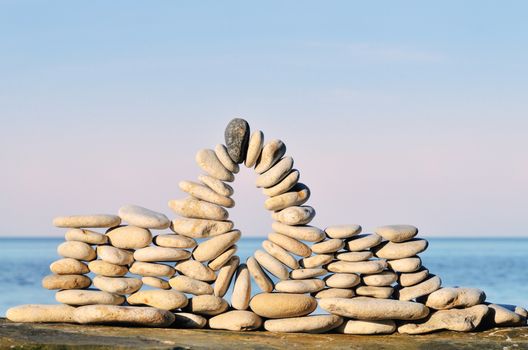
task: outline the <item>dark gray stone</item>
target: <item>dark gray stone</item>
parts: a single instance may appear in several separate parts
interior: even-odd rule
[[[233,161],[239,164],[245,160],[247,152],[250,134],[250,127],[247,121],[239,118],[235,118],[230,121],[225,130],[225,139],[227,150],[229,155]]]

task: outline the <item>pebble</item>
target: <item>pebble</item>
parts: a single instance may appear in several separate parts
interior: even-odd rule
[[[189,294],[198,295],[213,294],[213,287],[207,283],[202,281],[196,280],[186,276],[179,275],[170,279],[169,282],[170,285],[174,290]]]
[[[120,265],[127,265],[131,264],[134,260],[133,253],[129,251],[117,248],[107,245],[103,246],[97,246],[97,254],[102,260],[113,264]]]
[[[354,236],[346,242],[346,247],[349,251],[353,252],[357,252],[369,249],[378,245],[382,240],[381,236],[374,234],[359,234]]]
[[[323,231],[316,227],[307,225],[301,225],[295,226],[287,225],[276,221],[272,223],[272,229],[276,232],[298,240],[313,242],[317,242],[321,241],[326,237]]]
[[[224,135],[228,153],[231,159],[236,163],[242,163],[246,158],[248,148],[250,132],[250,127],[247,121],[243,119],[239,118],[233,118],[228,124],[225,130]]]
[[[302,269],[297,269],[290,271],[290,278],[295,279],[301,279],[299,280],[323,276],[327,274],[329,272],[325,269],[321,268],[300,268]]]
[[[354,290],[350,289],[336,288],[327,288],[313,294],[316,299],[329,298],[351,298],[355,296],[355,294]]]
[[[179,181],[179,188],[183,191],[195,198],[224,207],[231,208],[235,206],[235,202],[232,198],[221,195],[212,190],[208,187],[194,182],[188,181]]]
[[[245,310],[248,308],[251,295],[251,288],[250,275],[246,264],[240,264],[237,269],[236,274],[231,301],[231,305],[234,309],[241,310]]]
[[[134,293],[141,288],[142,284],[141,280],[136,278],[126,277],[116,277],[94,276],[93,283],[95,287],[103,291],[110,293],[122,295]]]
[[[367,286],[358,286],[355,291],[357,295],[362,296],[377,298],[386,299],[390,298],[394,291],[392,287],[387,287]]]
[[[233,161],[228,153],[227,147],[222,144],[217,144],[214,151],[217,157],[225,168],[231,172],[235,174],[239,172],[239,168],[238,164]]]
[[[286,267],[278,260],[269,254],[261,250],[257,250],[253,253],[255,258],[261,267],[262,267],[281,280],[285,280],[289,279],[289,273]]]
[[[119,305],[124,303],[125,299],[123,296],[110,293],[104,291],[96,290],[90,290],[82,289],[80,290],[63,290],[56,293],[55,296],[56,301],[62,303],[70,305],[78,306],[89,305],[101,304],[106,305]]]
[[[250,304],[251,310],[261,317],[270,318],[284,318],[304,316],[309,314],[317,308],[317,303],[316,299],[308,295],[302,294],[276,293],[262,293],[256,295],[251,299]]]
[[[228,261],[219,271],[214,285],[213,292],[214,296],[223,297],[226,293],[230,285],[232,279],[239,265],[240,261],[239,256],[232,256]]]
[[[429,309],[423,304],[412,302],[388,299],[380,299],[365,297],[350,298],[352,299],[338,298],[324,298],[319,301],[319,306],[323,309],[331,313],[345,317],[363,320],[384,320],[388,319],[399,320],[417,320],[426,317],[429,313]]]
[[[427,307],[438,310],[457,308],[468,308],[482,303],[485,301],[486,297],[485,293],[481,290],[476,288],[462,288],[442,288],[435,291],[430,294],[425,298],[424,303]]]
[[[378,274],[366,275],[362,276],[363,283],[368,286],[374,286],[379,287],[390,286],[398,280],[398,275],[391,271],[384,271]]]
[[[421,334],[428,333],[440,330],[449,330],[463,332],[473,331],[481,322],[490,309],[485,305],[477,305],[472,307],[464,309],[457,309],[443,310],[432,313],[430,317],[419,323],[404,323],[398,327],[398,332],[405,334]]]
[[[409,225],[388,225],[386,226],[382,226],[375,229],[374,232],[382,237],[386,240],[397,243],[407,241],[413,238],[417,235],[418,231],[416,227]]]
[[[251,276],[262,292],[269,292],[273,291],[274,287],[273,281],[270,278],[263,270],[255,258],[251,256],[247,259],[246,263]]]
[[[170,248],[178,248],[180,249],[193,248],[197,245],[196,241],[192,238],[177,234],[161,234],[154,237],[154,244],[158,246]]]
[[[144,262],[173,261],[179,261],[189,259],[192,254],[188,251],[174,248],[170,248],[154,246],[151,246],[139,249],[134,252],[133,256],[135,260]]]
[[[74,307],[66,305],[50,305],[28,304],[13,307],[7,310],[6,315],[7,319],[13,322],[20,322],[27,323],[25,322],[36,323],[71,323],[75,322],[73,318]]]
[[[201,219],[180,218],[172,221],[171,229],[178,234],[192,238],[207,238],[228,232],[232,230],[234,226],[233,221],[224,221]]]
[[[309,200],[310,196],[310,192],[309,188],[305,185],[301,183],[297,183],[294,187],[292,187],[289,191],[284,193],[277,196],[271,197],[265,200],[264,206],[267,210],[276,211],[284,209],[289,207],[296,206],[301,206]]]
[[[272,219],[287,225],[306,225],[314,218],[316,213],[314,208],[307,206],[293,206],[274,212],[271,213]]]
[[[91,280],[89,277],[82,275],[49,275],[44,277],[42,281],[42,286],[47,289],[51,290],[66,289],[81,289],[89,287],[91,284]]]
[[[328,270],[332,272],[352,273],[367,274],[374,274],[379,273],[386,269],[387,265],[386,261],[382,260],[372,260],[368,261],[354,262],[341,261],[337,261],[330,263],[327,267]]]
[[[249,168],[254,167],[261,153],[263,147],[264,141],[264,135],[262,131],[258,130],[251,134],[249,140],[247,153],[245,161],[245,166]]]
[[[108,239],[106,235],[94,231],[83,229],[74,228],[67,231],[65,235],[65,241],[77,241],[86,243],[91,245],[100,244],[106,244]]]
[[[335,330],[339,333],[348,334],[363,335],[386,334],[393,334],[396,330],[396,323],[392,320],[380,320],[376,321],[360,320],[346,320],[340,327]]]
[[[55,274],[62,275],[76,275],[85,274],[89,273],[89,267],[84,263],[72,258],[64,258],[58,260],[54,262],[50,265],[50,271]]]
[[[258,159],[255,167],[255,171],[259,174],[263,173],[272,167],[277,161],[283,157],[286,152],[286,146],[281,140],[273,139],[265,144]]]
[[[335,273],[325,278],[325,282],[328,287],[337,288],[351,288],[356,286],[360,283],[361,279],[357,274],[351,273]]]
[[[428,244],[427,240],[423,239],[412,239],[412,240],[400,243],[389,242],[385,242],[376,247],[375,252],[374,252],[377,257],[387,259],[399,259],[408,258],[416,255],[422,252],[427,248]]]
[[[250,311],[242,310],[234,310],[212,317],[209,321],[209,327],[212,329],[220,329],[234,331],[248,331],[255,330],[261,327],[262,323],[262,319],[256,314]]]
[[[408,273],[401,273],[399,276],[399,284],[403,287],[407,287],[415,285],[421,282],[426,279],[429,274],[429,273],[428,269],[424,268],[422,268],[418,270],[419,271]],[[389,263],[389,267],[391,265],[390,261]]]
[[[277,233],[269,233],[268,236],[268,240],[272,242],[293,254],[303,257],[309,257],[312,253],[311,248],[305,244],[293,238]]]
[[[323,333],[333,329],[339,326],[343,323],[343,318],[335,315],[313,315],[309,316],[268,320],[264,321],[264,327],[267,331],[274,332],[301,333]]]
[[[231,182],[234,180],[234,176],[232,172],[225,168],[218,158],[213,150],[207,149],[202,149],[197,152],[195,159],[200,168],[204,171],[209,175],[219,180],[224,181]]]
[[[175,317],[170,311],[149,307],[116,306],[112,305],[89,305],[77,308],[74,312],[74,318],[76,322],[83,324],[119,324],[134,325],[150,327],[169,327],[174,321]]]
[[[196,329],[200,329],[205,327],[207,323],[207,319],[202,316],[193,314],[191,313],[180,312],[174,313],[175,319],[174,324],[173,322],[173,327],[178,328]]]
[[[417,256],[413,257],[393,260],[388,260],[387,262],[389,266],[393,271],[403,273],[412,273],[417,271],[421,268],[422,264],[421,259]]]
[[[225,208],[215,204],[193,198],[194,197],[188,197],[181,200],[169,200],[168,206],[179,215],[188,218],[202,219],[222,221],[228,219],[228,213]],[[173,230],[177,233],[184,234],[175,229]]]
[[[172,290],[142,290],[144,291],[139,291],[127,297],[128,304],[133,305],[146,305],[165,310],[172,310],[184,307],[188,304],[188,300],[184,293]]]
[[[144,285],[147,285],[151,287],[167,290],[171,288],[169,283],[165,280],[160,278],[149,276],[145,276],[141,278],[141,279]]]
[[[240,239],[242,233],[238,230],[235,230],[213,237],[199,244],[195,249],[192,254],[194,259],[201,262],[213,260],[229,248]]]
[[[287,176],[290,172],[292,168],[294,163],[293,158],[288,156],[288,157],[283,158],[267,171],[261,174],[256,178],[255,183],[256,187],[261,188],[268,188],[276,185]]]
[[[373,253],[369,251],[360,251],[356,252],[350,252],[338,253],[335,257],[339,260],[353,262],[364,261],[369,259],[373,257]]]
[[[318,279],[307,279],[303,280],[286,280],[280,281],[275,285],[275,289],[277,292],[290,293],[300,293],[298,294],[307,293],[312,293],[317,292],[321,290],[325,287],[325,281]]]
[[[319,254],[333,253],[338,251],[344,248],[345,242],[341,239],[329,239],[322,242],[314,244],[311,248],[314,253]]]
[[[53,225],[57,227],[66,228],[100,228],[113,227],[118,226],[121,222],[120,216],[110,215],[106,215],[102,214],[100,215],[80,215],[57,217],[53,220]]]
[[[522,326],[526,325],[526,319],[520,315],[512,311],[501,305],[495,304],[489,304],[488,306],[490,310],[494,325],[504,327],[508,326],[513,327],[518,326]]]
[[[87,243],[75,241],[67,241],[60,244],[57,248],[57,253],[61,256],[65,258],[70,258],[78,260],[86,261],[90,261],[96,259],[96,253],[94,249],[89,245]]]
[[[127,266],[113,264],[103,260],[93,260],[88,265],[90,271],[98,275],[106,276],[111,277],[120,277],[126,275],[129,271]]]
[[[198,261],[194,260],[186,260],[178,263],[175,268],[179,273],[188,277],[198,280],[208,282],[214,281],[216,279],[216,275],[214,271],[208,267],[204,265]]]
[[[333,261],[335,257],[331,254],[317,254],[310,257],[304,258],[300,260],[300,263],[302,267],[307,268],[313,268],[321,266],[329,263]]]
[[[170,223],[169,219],[163,214],[140,206],[134,205],[127,205],[120,208],[118,212],[119,217],[130,225],[146,229],[165,229],[169,227]]]
[[[185,309],[186,311],[197,314],[210,316],[214,316],[225,312],[229,307],[228,303],[223,299],[219,297],[212,295],[198,295],[190,299],[188,305]]]
[[[265,250],[268,253],[274,257],[285,265],[292,269],[296,269],[299,268],[299,262],[289,253],[286,250],[272,242],[267,240],[262,241],[262,246]]]
[[[152,241],[152,236],[151,232],[147,229],[133,226],[122,226],[110,230],[106,234],[111,245],[117,248],[126,249],[138,249],[143,248],[149,246]]]
[[[175,269],[171,266],[165,264],[136,261],[129,268],[131,273],[137,275],[147,277],[166,277],[171,278],[175,273]]]
[[[357,235],[362,231],[362,227],[360,225],[352,224],[350,225],[338,225],[327,227],[325,230],[326,235],[330,238],[340,239],[349,238]]]
[[[430,275],[428,279],[416,285],[408,287],[405,287],[399,290],[399,299],[406,301],[414,299],[431,293],[439,289],[441,285],[441,280],[438,276]]]
[[[234,194],[234,190],[231,186],[227,184],[222,181],[208,175],[199,175],[198,179],[205,185],[209,187],[209,188],[217,193],[222,196],[228,197],[233,195]]]
[[[273,186],[265,188],[263,188],[262,193],[268,197],[272,197],[277,196],[286,192],[297,184],[300,177],[300,173],[297,169],[293,169],[279,182]]]

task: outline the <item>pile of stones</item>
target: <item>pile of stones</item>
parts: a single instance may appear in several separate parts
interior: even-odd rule
[[[195,160],[204,173],[198,177],[198,182],[182,181],[179,186],[189,197],[169,201],[168,206],[178,215],[171,221],[163,214],[135,205],[128,205],[118,209],[118,215],[61,216],[53,221],[55,226],[69,229],[57,253],[63,258],[51,264],[50,269],[53,274],[44,278],[43,287],[56,291],[56,300],[63,305],[22,305],[8,310],[7,317],[13,322],[66,322],[88,324],[128,324],[155,327],[208,328],[238,331],[263,329],[274,332],[296,332],[321,333],[330,331],[349,334],[389,334],[395,332],[417,334],[441,330],[468,331],[497,326],[521,326],[526,324],[526,309],[486,303],[484,291],[473,288],[442,288],[440,279],[423,266],[419,255],[429,246],[426,240],[417,238],[418,228],[408,225],[379,226],[373,233],[363,234],[360,225],[331,226],[323,230],[310,225],[316,211],[305,203],[310,199],[310,188],[299,182],[300,174],[293,166],[293,158],[286,155],[286,145],[278,139],[265,142],[262,131],[250,132],[249,124],[243,119],[233,119],[225,129],[225,144],[198,151]],[[272,231],[259,249],[243,263],[237,253],[241,233],[229,219],[228,209],[234,207],[232,182],[242,163],[257,172],[256,185],[268,197],[263,204],[273,218]],[[329,314],[312,314],[319,307]],[[259,290],[252,290],[252,280]],[[231,298],[225,298],[231,287]],[[106,233],[93,231],[106,228]]]

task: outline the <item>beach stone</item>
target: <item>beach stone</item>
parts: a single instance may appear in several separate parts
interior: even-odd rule
[[[398,275],[391,271],[384,271],[378,274],[366,275],[362,276],[363,283],[368,286],[374,286],[379,287],[390,286],[398,280]]]
[[[228,232],[232,230],[234,226],[233,221],[224,221],[201,219],[180,218],[172,221],[171,229],[176,233],[191,238],[207,238]]]
[[[526,318],[528,317],[528,311],[524,308],[520,306],[514,306],[514,312],[521,316],[521,317]]]
[[[245,166],[249,168],[253,167],[256,163],[261,154],[264,142],[264,135],[262,131],[258,130],[251,134],[248,145],[247,153],[245,161]]]
[[[214,271],[208,267],[204,265],[198,261],[194,260],[186,260],[178,263],[175,268],[180,274],[184,275],[197,280],[209,282],[209,281],[213,281],[216,279],[216,275]]]
[[[198,295],[213,294],[213,287],[207,283],[202,281],[196,280],[192,278],[185,276],[179,275],[170,279],[169,282],[170,285],[174,290],[189,294]]]
[[[239,168],[238,164],[233,161],[228,153],[227,147],[222,144],[217,144],[214,151],[217,157],[225,168],[231,172],[235,174],[239,172]]]
[[[146,305],[165,310],[172,310],[184,307],[188,304],[188,300],[184,293],[172,290],[144,290],[142,291],[138,291],[131,295],[127,297],[127,302],[131,305]]]
[[[300,265],[305,268],[313,268],[321,266],[329,263],[333,261],[335,257],[331,254],[317,254],[312,256],[311,256],[300,260]]]
[[[411,322],[402,324],[398,328],[398,333],[409,334],[421,334],[428,333],[440,330],[449,330],[463,332],[473,331],[481,322],[488,312],[488,307],[485,305],[477,305],[472,307],[464,309],[457,309],[443,310],[435,312],[425,319],[417,323]]]
[[[369,259],[373,257],[373,253],[369,251],[360,251],[356,252],[345,252],[336,254],[336,258],[339,260],[344,261],[355,262],[364,261]]]
[[[104,305],[89,305],[76,308],[74,312],[74,318],[76,322],[83,324],[121,324],[142,326],[151,327],[169,327],[174,321],[175,317],[171,312],[151,307],[138,307],[126,306]]]
[[[416,285],[409,287],[404,287],[398,291],[400,300],[408,301],[409,300],[415,299],[422,296],[430,294],[435,291],[439,289],[441,285],[441,281],[440,277],[434,275],[430,275],[428,279]]]
[[[396,330],[396,323],[392,320],[380,320],[376,321],[362,320],[346,320],[341,326],[336,329],[336,332],[345,334],[364,335],[387,334],[393,334]]]
[[[215,204],[193,198],[194,197],[188,197],[181,200],[170,200],[168,204],[171,209],[177,214],[184,217],[189,218],[213,220],[222,221],[228,219],[228,213],[225,208]],[[184,234],[183,233],[175,230],[176,233]]]
[[[197,245],[196,241],[192,238],[177,234],[162,234],[155,236],[153,240],[155,245],[163,247],[184,249],[187,248],[193,248]]]
[[[281,140],[273,139],[265,144],[258,159],[255,167],[255,171],[259,174],[261,174],[268,170],[282,158],[286,152],[286,146]]]
[[[256,295],[251,299],[250,304],[251,310],[261,317],[270,318],[284,318],[304,316],[309,314],[315,310],[317,306],[317,300],[309,295],[301,294],[277,293],[262,293]]]
[[[180,312],[176,312],[178,313],[174,313],[175,319],[174,324],[173,322],[173,327],[178,328],[196,329],[200,329],[205,327],[207,323],[207,319],[202,316],[190,313]]]
[[[213,150],[207,149],[202,149],[197,152],[195,158],[196,162],[200,168],[204,171],[209,175],[219,180],[224,181],[231,182],[234,180],[234,176],[232,172],[225,168],[218,158]]]
[[[276,232],[298,240],[313,242],[318,242],[322,241],[325,237],[324,232],[320,229],[316,227],[307,225],[301,225],[295,226],[287,225],[276,221],[272,223],[272,229]]]
[[[316,213],[313,207],[307,206],[293,206],[285,208],[279,211],[273,212],[271,214],[272,219],[287,225],[305,225],[309,223],[315,216]]]
[[[143,248],[139,249],[134,252],[133,256],[135,260],[145,262],[154,262],[163,261],[167,262],[172,261],[179,261],[189,259],[191,255],[189,251],[174,248],[170,248],[154,246],[150,246]]]
[[[169,227],[170,223],[169,219],[163,214],[140,206],[134,205],[127,205],[120,208],[118,212],[119,217],[130,225],[146,229],[165,229]]]
[[[171,278],[175,273],[175,269],[171,266],[165,264],[136,261],[130,267],[130,273],[141,276],[150,277],[166,277]]]
[[[313,293],[313,295],[316,299],[329,298],[351,298],[355,296],[355,294],[354,290],[350,289],[338,288],[327,288],[315,293]]]
[[[382,226],[375,229],[374,232],[382,237],[386,240],[397,243],[407,241],[413,238],[417,235],[418,231],[416,227],[409,225],[388,225],[386,226]]]
[[[301,333],[324,333],[337,327],[343,323],[343,318],[335,315],[309,315],[311,316],[266,320],[264,323],[264,328],[268,331],[272,332]]]
[[[289,207],[296,206],[301,206],[309,200],[310,196],[310,192],[309,188],[305,185],[301,183],[297,183],[294,187],[292,187],[289,191],[279,195],[266,199],[264,203],[264,207],[268,210],[273,211],[278,211]]]
[[[191,298],[188,305],[185,309],[185,311],[197,314],[210,316],[214,316],[225,312],[229,307],[228,303],[223,299],[219,297],[212,295],[199,295]]]
[[[141,278],[141,280],[144,285],[165,290],[169,290],[171,288],[169,283],[165,280],[157,277],[149,276],[145,276]]]
[[[54,218],[53,223],[54,226],[64,228],[100,228],[113,227],[117,226],[121,223],[121,219],[117,216],[113,215],[97,214],[99,215],[82,215],[66,216],[58,217]]]
[[[362,230],[362,226],[354,224],[349,225],[338,225],[327,227],[325,230],[326,235],[330,238],[339,239],[349,238],[358,235]]]
[[[213,260],[225,251],[240,239],[242,233],[238,230],[235,230],[213,237],[199,244],[195,249],[192,254],[194,259],[201,262]]]
[[[377,247],[374,252],[377,257],[387,259],[399,259],[408,258],[422,252],[427,248],[428,244],[427,240],[423,239],[413,239],[408,241],[400,243],[389,242],[385,242],[381,244]]]
[[[225,130],[224,135],[228,153],[231,159],[236,163],[242,163],[246,158],[248,148],[250,133],[250,127],[247,121],[243,119],[239,118],[233,118],[228,124]]]
[[[241,310],[245,310],[248,308],[251,295],[251,288],[250,275],[246,264],[240,264],[237,270],[231,300],[231,305],[234,309]]]
[[[357,274],[351,273],[335,273],[325,278],[325,282],[328,287],[337,288],[351,288],[356,286],[360,283],[361,279]]]
[[[234,254],[236,254],[237,250],[238,250],[238,246],[235,244],[229,248],[217,257],[208,263],[208,267],[215,271],[219,270],[221,267],[225,265]]]
[[[86,261],[90,261],[96,259],[96,253],[94,249],[89,245],[83,242],[73,241],[67,241],[60,244],[57,248],[57,253],[61,256],[65,258],[70,258],[78,260]]]
[[[433,309],[439,310],[455,308],[468,308],[482,303],[485,301],[486,297],[485,293],[481,290],[476,288],[459,288],[442,288],[435,291],[425,297],[423,301],[425,305]]]
[[[74,323],[73,314],[75,308],[67,305],[50,305],[29,304],[12,307],[8,309],[5,316],[12,322],[33,323]]]
[[[429,309],[422,304],[413,302],[388,299],[380,299],[365,297],[350,298],[352,299],[338,298],[328,298],[320,299],[319,306],[323,309],[331,313],[345,317],[363,320],[384,320],[388,319],[399,320],[417,320],[426,317],[429,313]]]
[[[325,269],[321,268],[300,268],[302,269],[297,269],[290,271],[290,278],[294,279],[298,279],[301,280],[306,279],[323,276],[327,274],[329,272]]]
[[[272,197],[277,196],[286,192],[290,189],[297,184],[300,177],[300,173],[297,169],[292,169],[281,181],[276,184],[267,188],[263,188],[262,193],[268,197]]]
[[[280,281],[275,285],[275,289],[277,292],[290,293],[312,293],[317,292],[321,290],[325,287],[325,281],[318,279],[306,279],[304,280],[286,280]]]
[[[246,263],[251,276],[262,292],[271,292],[274,288],[273,282],[267,274],[263,270],[260,265],[255,258],[251,256],[247,259]]]
[[[194,182],[188,181],[179,181],[179,188],[193,197],[201,200],[221,206],[231,208],[235,206],[235,202],[232,198],[220,195],[208,187]]]
[[[119,277],[123,276],[127,274],[129,270],[127,266],[113,264],[103,260],[92,260],[88,266],[90,271],[95,274],[110,277]]]
[[[272,242],[267,240],[262,241],[262,246],[265,250],[268,253],[274,257],[285,265],[292,269],[296,269],[299,268],[299,262],[289,253],[286,250]]]
[[[106,234],[111,245],[117,248],[126,249],[136,249],[143,248],[149,246],[152,241],[152,236],[151,232],[147,229],[142,228],[133,226],[122,226],[110,230]]]
[[[107,245],[102,246],[97,246],[97,254],[102,260],[113,264],[120,265],[129,265],[134,261],[133,252],[117,248]]]
[[[377,298],[386,299],[390,298],[393,293],[394,289],[392,287],[388,287],[366,286],[358,286],[355,291],[357,295],[362,296]]]
[[[429,274],[429,273],[428,269],[422,267],[418,271],[409,273],[401,273],[399,276],[399,284],[403,287],[407,287],[415,285],[421,282],[427,278]],[[390,261],[389,263],[389,267],[391,265]],[[408,258],[411,259],[413,258]]]
[[[294,163],[293,158],[288,156],[283,158],[267,171],[257,176],[255,183],[256,187],[261,188],[268,188],[276,185],[288,175],[292,168]]]
[[[234,331],[248,331],[255,330],[261,327],[262,323],[262,319],[256,314],[250,311],[242,310],[234,310],[212,317],[209,321],[209,327],[213,329],[220,329]]]
[[[141,288],[142,284],[141,280],[136,278],[126,277],[115,277],[95,276],[93,280],[94,286],[99,289],[106,292],[121,295],[130,294],[135,292]]]
[[[378,245],[382,240],[381,236],[374,234],[358,234],[349,239],[346,243],[346,249],[352,252],[356,252],[363,251],[369,249]]]
[[[240,261],[239,256],[232,256],[228,261],[219,271],[214,285],[213,292],[214,296],[223,297],[226,293],[230,285],[232,279],[239,265]]]
[[[345,243],[342,239],[329,239],[322,242],[314,244],[311,248],[314,253],[319,254],[333,253],[338,251],[342,249],[344,247]]]
[[[94,231],[83,229],[74,228],[67,231],[65,235],[65,241],[77,241],[86,243],[91,245],[100,244],[107,244],[107,236],[103,234]]]
[[[50,271],[55,274],[62,275],[78,275],[85,274],[89,273],[89,267],[84,263],[72,258],[63,258],[53,262],[50,266]]]
[[[43,288],[51,290],[64,289],[80,289],[89,287],[91,284],[91,280],[89,277],[82,275],[49,275],[43,278],[42,283]]]
[[[65,304],[77,306],[88,305],[102,304],[109,305],[119,305],[125,303],[125,298],[122,296],[98,290],[91,290],[81,289],[77,290],[74,289],[70,290],[66,290],[58,291],[55,295],[56,301]]]
[[[520,315],[512,311],[501,305],[497,304],[489,304],[488,307],[490,310],[491,316],[493,320],[494,325],[497,326],[504,327],[508,326],[513,327],[518,326],[522,326],[526,325],[526,319]]]
[[[413,257],[393,260],[388,260],[387,263],[390,269],[396,272],[405,273],[412,273],[418,271],[422,266],[421,259],[417,256]]]
[[[201,182],[215,192],[222,196],[229,197],[233,195],[234,193],[234,189],[228,184],[224,183],[224,182],[213,177],[208,175],[199,175],[198,178],[200,182]]]
[[[257,250],[253,253],[255,258],[259,264],[259,265],[278,278],[282,280],[287,280],[289,277],[289,273],[286,267],[278,260],[266,252],[261,250]]]
[[[277,233],[269,233],[268,236],[268,240],[284,249],[289,252],[302,257],[309,257],[312,253],[311,248],[305,244],[296,239]]]
[[[345,273],[373,274],[379,273],[386,269],[387,265],[386,261],[382,260],[371,260],[369,261],[353,262],[341,261],[337,261],[330,263],[327,267],[328,270],[332,272]]]

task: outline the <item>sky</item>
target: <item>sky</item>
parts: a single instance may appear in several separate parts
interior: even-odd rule
[[[361,224],[367,233],[379,225],[405,223],[416,225],[424,236],[528,236],[528,64],[528,4],[523,1],[369,1],[46,1],[0,0],[0,236],[60,236],[65,232],[50,225],[54,216],[78,214],[115,213],[124,204],[138,204],[175,217],[167,206],[167,200],[186,197],[178,188],[178,181],[195,180],[201,172],[193,159],[197,151],[223,142],[224,128],[232,117],[244,117],[254,130],[263,130],[266,140],[282,139],[312,194],[309,203],[318,213],[312,224],[322,228],[338,224]],[[268,234],[272,220],[262,205],[266,197],[254,186],[255,174],[244,166],[234,182],[236,206],[229,215],[246,237]]]

